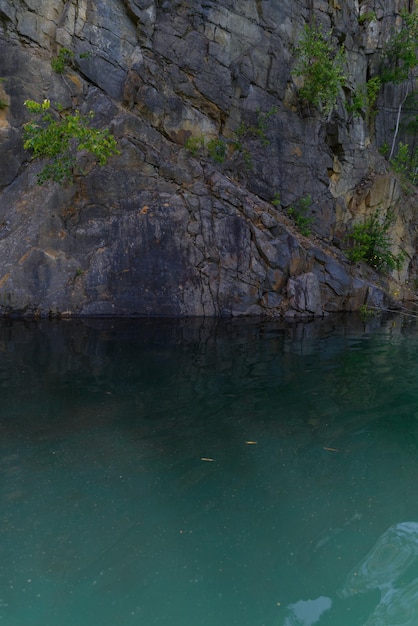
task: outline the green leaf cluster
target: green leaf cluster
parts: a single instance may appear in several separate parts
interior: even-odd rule
[[[356,89],[351,103],[346,105],[346,110],[356,116],[361,116],[365,112],[369,119],[373,118],[377,114],[376,103],[382,84],[381,78],[377,76],[370,79],[367,82],[360,85]]]
[[[394,171],[398,174],[402,186],[404,190],[408,191],[408,183],[416,184],[418,180],[418,147],[411,151],[408,144],[400,142],[396,154],[390,161]]]
[[[220,136],[210,139],[202,135],[198,136],[191,136],[186,140],[184,145],[191,155],[195,157],[200,156],[212,159],[216,163],[221,164],[234,153],[238,153],[242,159],[244,165],[246,169],[253,169],[253,163],[250,150],[246,145],[251,139],[261,142],[262,147],[266,147],[270,142],[267,135],[268,128],[271,117],[277,113],[277,107],[272,107],[265,113],[257,109],[256,114],[256,119],[254,124],[248,124],[242,123],[236,131],[234,136],[230,137],[226,137]]]
[[[62,184],[73,182],[77,167],[77,157],[84,152],[93,156],[98,165],[105,165],[109,157],[119,153],[115,139],[108,129],[99,129],[89,126],[93,113],[83,117],[79,111],[68,113],[61,110],[58,115],[51,113],[50,100],[44,100],[43,104],[29,100],[24,103],[29,112],[34,115],[34,119],[24,124],[24,149],[32,151],[34,158],[44,158],[48,160],[38,177],[38,183],[42,184],[49,179]]]
[[[0,98],[0,110],[4,110],[4,109],[8,108],[9,105],[7,101],[5,101]],[[5,78],[1,77],[0,78],[0,85],[3,81],[4,83]]]
[[[70,50],[64,47],[59,52],[58,56],[53,58],[51,61],[51,67],[54,72],[61,74],[63,73],[67,65],[71,63],[74,57],[74,53]]]
[[[363,321],[365,321],[377,315],[378,311],[374,308],[369,307],[367,304],[364,304],[360,306],[359,311],[360,316]]]
[[[364,24],[369,23],[374,20],[376,19],[376,15],[375,11],[368,11],[359,16],[358,21],[359,24]]]
[[[227,145],[225,141],[221,138],[214,138],[207,143],[207,147],[208,153],[211,159],[217,163],[222,164],[225,160],[227,156]]]
[[[353,262],[364,262],[374,269],[382,273],[386,273],[395,269],[399,271],[402,267],[405,260],[405,255],[401,252],[395,255],[392,251],[393,243],[389,232],[393,224],[394,220],[393,214],[387,214],[382,220],[378,211],[361,223],[355,224],[352,229],[347,238],[351,245],[347,252],[348,258]]]
[[[220,137],[208,140],[203,136],[190,136],[185,143],[185,148],[190,152],[192,156],[196,157],[200,154],[203,156],[207,156],[217,163],[222,164],[228,156],[228,145],[226,140]]]
[[[190,153],[193,157],[197,157],[202,149],[205,145],[205,140],[203,136],[190,136],[185,142],[185,147]]]
[[[413,71],[418,65],[418,11],[415,9],[411,14],[405,10],[400,13],[403,19],[403,26],[401,30],[393,35],[387,44],[382,75],[382,82],[388,82],[401,83],[408,79]]]
[[[255,124],[248,124],[242,123],[237,130],[237,136],[242,139],[248,139],[252,137],[261,140],[262,147],[266,147],[270,143],[267,134],[270,118],[278,113],[278,108],[274,106],[270,108],[270,110],[264,113],[259,109],[256,110],[256,119]]]
[[[58,55],[51,60],[51,67],[53,71],[59,74],[63,74],[66,68],[74,65],[75,55],[73,51],[64,47],[59,50]],[[88,51],[81,53],[77,56],[80,60],[85,59],[89,59],[92,55],[91,51]]]
[[[345,81],[344,67],[345,59],[345,52],[342,46],[335,48],[331,41],[331,33],[324,34],[320,28],[315,25],[306,25],[303,34],[295,50],[297,62],[293,71],[294,75],[303,77],[303,85],[299,91],[300,98],[319,108],[324,115],[329,115],[336,105],[338,94]]]
[[[418,94],[416,91],[412,91],[412,93],[409,93],[405,99],[403,105],[403,118],[399,128],[403,129],[407,133],[411,135],[416,135],[418,131],[418,117],[417,113],[418,109]]]
[[[314,221],[314,217],[310,214],[311,208],[312,198],[310,194],[309,194],[299,199],[295,205],[288,208],[287,211],[288,215],[293,219],[297,228],[301,234],[307,237],[311,236],[311,227]]]

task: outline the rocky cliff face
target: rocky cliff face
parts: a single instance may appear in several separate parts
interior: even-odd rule
[[[319,315],[332,311],[357,309],[364,303],[383,307],[395,300],[416,298],[409,286],[416,279],[414,194],[406,195],[376,148],[392,136],[402,87],[386,86],[379,98],[379,113],[373,121],[348,114],[342,102],[350,94],[342,92],[337,109],[327,118],[300,104],[293,74],[294,48],[305,24],[315,20],[345,46],[352,87],[370,78],[379,61],[382,47],[399,20],[399,11],[411,8],[409,0],[121,0],[15,0],[0,0],[0,100],[7,105],[0,109],[0,313],[95,315]],[[51,182],[39,187],[35,179],[40,167],[22,147],[21,127],[26,120],[25,99],[44,100],[94,113],[96,126],[109,126],[117,138],[121,154],[64,189]],[[344,255],[344,238],[348,225],[377,210],[396,214],[393,243],[405,251],[407,259],[401,272],[383,279],[364,266],[352,266]],[[287,211],[309,196],[313,221],[311,237],[301,235]],[[65,47],[75,55],[63,74],[53,73],[50,62]],[[374,19],[358,19],[367,11]]]

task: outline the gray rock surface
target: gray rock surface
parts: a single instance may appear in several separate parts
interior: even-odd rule
[[[349,115],[344,107],[345,92],[329,120],[299,105],[296,80],[292,77],[293,51],[305,23],[314,17],[345,44],[352,86],[365,81],[377,64],[383,46],[408,0],[329,1],[287,0],[85,0],[17,0],[12,4],[0,0],[0,99],[8,103],[0,112],[0,314],[51,315],[121,315],[220,316],[224,315],[319,316],[331,312],[357,309],[364,304],[384,306],[401,299],[415,300],[411,286],[416,275],[414,195],[406,196],[376,148],[391,137],[401,88],[388,87],[381,93],[380,112],[373,123]],[[121,154],[64,189],[51,182],[39,188],[35,178],[41,167],[22,147],[22,124],[29,119],[23,101],[44,99],[95,114],[94,125],[108,126],[117,137]],[[397,213],[393,242],[407,253],[403,271],[383,279],[364,266],[351,266],[344,253],[346,226],[377,210]],[[301,236],[286,210],[309,194],[314,222],[310,238]],[[223,163],[215,163],[205,149],[194,155],[186,147],[190,137],[221,140],[227,152]],[[63,46],[75,54],[62,76],[51,71],[51,61]],[[358,15],[373,10],[377,18],[362,24]],[[241,128],[245,152],[233,150]],[[265,138],[256,133],[261,118],[265,123]]]

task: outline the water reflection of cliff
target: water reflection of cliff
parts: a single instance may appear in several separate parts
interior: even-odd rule
[[[381,594],[377,604],[362,623],[362,626],[415,626],[418,622],[418,522],[404,522],[395,525],[386,530],[363,560],[358,563],[347,576],[344,586],[338,591],[336,600],[324,595],[312,600],[301,600],[288,606],[283,626],[312,626],[316,624],[329,624],[330,612],[337,613],[336,604],[355,599],[358,595],[377,591]]]

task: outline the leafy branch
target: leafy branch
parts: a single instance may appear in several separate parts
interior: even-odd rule
[[[311,236],[311,227],[314,221],[314,217],[311,213],[311,207],[312,199],[311,194],[308,194],[297,201],[295,206],[290,206],[287,210],[288,215],[292,218],[297,228],[301,234],[307,237]]]
[[[345,52],[342,46],[335,48],[331,41],[331,33],[325,33],[315,25],[306,25],[295,51],[297,60],[292,74],[303,78],[303,84],[299,90],[299,95],[301,99],[319,108],[324,115],[328,116],[335,107],[340,89],[345,82],[344,66],[345,60]]]
[[[40,103],[30,100],[25,101],[25,106],[35,119],[24,124],[24,149],[32,151],[34,158],[48,159],[38,178],[38,184],[42,184],[48,180],[52,180],[60,184],[73,183],[77,170],[78,158],[82,153],[92,155],[98,165],[104,166],[110,156],[119,154],[116,141],[108,129],[101,129],[93,128],[89,124],[93,116],[93,112],[84,117],[78,110],[71,114],[60,109],[58,115],[51,113],[51,102],[47,99]]]
[[[369,120],[373,119],[377,113],[376,103],[380,90],[382,82],[379,76],[370,79],[365,83],[362,84],[357,87],[352,98],[352,102],[346,105],[347,111],[358,117],[365,113]]]
[[[400,271],[405,260],[405,254],[401,252],[395,255],[392,251],[393,244],[390,234],[390,230],[394,222],[394,218],[393,214],[387,214],[382,221],[377,210],[373,215],[369,217],[362,223],[355,224],[347,237],[347,239],[351,246],[347,251],[348,258],[353,262],[364,262],[377,271],[384,273],[394,270]]]
[[[418,12],[416,9],[409,13],[405,10],[400,13],[403,20],[403,26],[400,31],[394,34],[389,41],[386,50],[384,60],[384,67],[382,73],[382,83],[392,82],[396,84],[400,84],[406,82],[406,87],[405,92],[398,107],[395,128],[388,160],[391,160],[394,153],[401,120],[402,109],[409,96],[410,84],[414,78],[416,69],[418,65]]]

